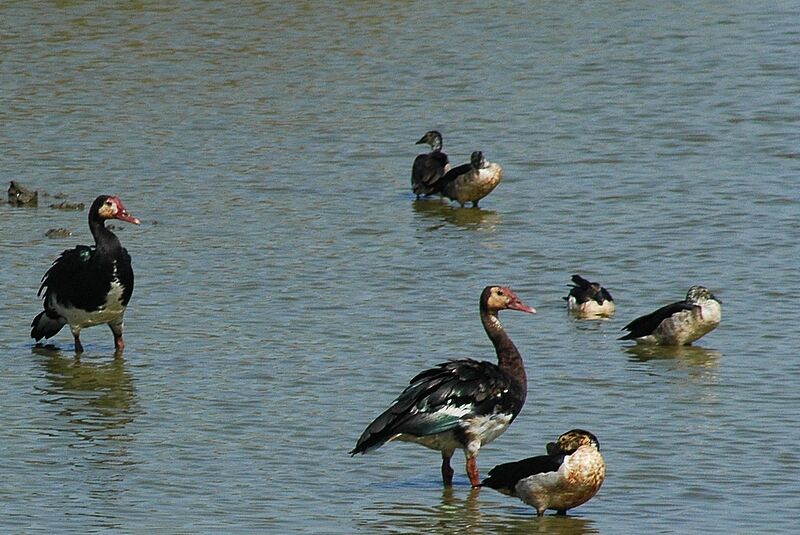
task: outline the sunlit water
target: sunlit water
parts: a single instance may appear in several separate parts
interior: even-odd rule
[[[38,210],[0,206],[0,344],[2,348],[0,529],[18,533],[244,533],[511,533],[792,532],[800,512],[799,379],[794,289],[800,248],[800,93],[797,82],[800,12],[796,3],[624,3],[448,4],[392,2],[270,5],[223,1],[164,7],[162,2],[89,3],[68,1],[0,4],[0,178],[41,190]],[[526,360],[530,385],[527,404],[513,426],[479,455],[480,469],[544,452],[544,444],[574,426],[597,434],[608,465],[608,479],[596,498],[564,518],[537,519],[531,508],[489,490],[471,491],[458,455],[455,488],[441,490],[436,452],[396,443],[361,458],[346,455],[365,426],[394,398],[415,372],[452,357],[495,358],[478,320],[477,295],[487,283],[510,284],[538,313],[500,316]],[[102,326],[82,335],[87,352],[77,360],[67,330],[54,339],[57,349],[34,348],[28,335],[40,277],[61,250],[90,240],[85,213],[48,209],[56,192],[88,204],[99,193],[117,193],[143,225],[114,225],[134,260],[136,287],[126,318],[125,358],[113,359],[111,332]],[[408,182],[417,140],[429,128],[441,129],[452,162],[462,163],[474,149],[504,166],[506,180],[475,210],[413,199]],[[640,351],[616,339],[626,321],[682,297],[691,284],[706,284],[723,302],[723,324],[692,348]],[[601,323],[569,320],[562,300],[573,272],[603,283],[617,299],[617,317]],[[74,231],[70,238],[46,239],[44,231],[60,226]]]

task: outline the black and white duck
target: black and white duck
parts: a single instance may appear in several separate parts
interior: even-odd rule
[[[434,185],[434,191],[441,194],[451,200],[456,200],[462,208],[466,202],[471,202],[473,207],[478,207],[478,202],[492,192],[502,179],[503,172],[500,165],[486,160],[481,151],[476,151],[471,154],[470,163],[460,165],[451,169],[440,179]]]
[[[464,450],[466,458],[466,471],[472,485],[477,487],[480,482],[476,458],[481,447],[499,437],[514,420],[524,405],[527,392],[527,380],[522,357],[498,319],[498,311],[506,309],[535,313],[534,309],[524,304],[510,288],[498,286],[487,286],[480,296],[480,315],[483,326],[495,349],[498,363],[468,359],[452,360],[417,374],[392,405],[369,425],[358,440],[351,454],[364,453],[378,448],[388,441],[396,440],[414,442],[441,452],[442,460],[441,472],[445,487],[452,485],[453,473],[450,460],[456,448]]]
[[[547,455],[531,457],[520,461],[501,464],[493,468],[481,485],[495,489],[504,494],[516,497],[535,508],[538,516],[543,516],[546,510],[556,510],[558,515],[565,515],[567,511],[588,501],[597,493],[604,481],[606,469],[605,461],[600,453],[599,441],[592,433],[579,429],[575,429],[562,434],[556,442],[547,444]]]
[[[717,327],[721,320],[721,304],[707,287],[695,285],[688,290],[685,300],[666,305],[651,313],[635,319],[624,327],[629,333],[621,337],[622,340],[634,340],[638,343],[664,345],[689,345]]]
[[[413,162],[411,181],[413,191],[417,197],[430,195],[435,192],[434,184],[450,169],[448,157],[442,150],[443,144],[442,134],[434,129],[425,133],[423,136],[416,144],[429,144],[431,148],[431,152],[419,154]]]
[[[576,274],[571,277],[573,284],[568,294],[565,298],[568,310],[573,316],[580,318],[588,318],[607,317],[613,315],[615,311],[615,303],[610,293],[598,283],[590,281]]]
[[[105,227],[105,220],[115,219],[139,225],[140,220],[129,213],[117,196],[100,195],[96,198],[89,210],[88,223],[96,244],[92,247],[81,245],[63,252],[43,276],[38,295],[43,295],[44,310],[35,317],[32,323],[31,337],[38,341],[55,335],[68,323],[74,338],[76,354],[84,351],[79,337],[82,328],[108,323],[114,337],[116,351],[121,353],[124,348],[123,331],[123,317],[134,288],[134,277],[129,254],[112,231]]]

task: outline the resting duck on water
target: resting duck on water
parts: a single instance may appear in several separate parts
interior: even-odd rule
[[[577,317],[584,318],[599,317],[605,317],[613,315],[615,311],[615,303],[610,293],[598,283],[589,281],[576,274],[571,279],[574,284],[571,288],[568,295],[564,298],[567,302],[567,306],[570,313]]]
[[[450,168],[448,156],[442,151],[443,141],[442,134],[434,129],[425,133],[423,136],[416,144],[429,144],[432,150],[428,153],[419,154],[413,162],[411,181],[413,191],[417,197],[433,194],[435,190],[433,186]]]
[[[486,161],[481,151],[476,151],[471,154],[470,163],[460,165],[451,169],[440,179],[434,185],[434,191],[440,193],[451,200],[456,200],[462,208],[466,202],[472,202],[472,207],[478,207],[478,201],[490,194],[502,179],[503,172],[500,165]]]
[[[721,320],[721,304],[707,287],[695,285],[688,290],[685,300],[666,305],[651,313],[635,319],[622,328],[630,332],[619,339],[625,340],[632,339],[638,343],[668,345],[689,345],[717,327]]]
[[[35,317],[32,323],[31,337],[38,341],[55,335],[68,323],[74,338],[76,354],[84,351],[79,336],[82,328],[107,323],[114,336],[116,352],[124,350],[123,329],[123,316],[134,289],[134,278],[130,257],[114,233],[105,227],[105,220],[114,219],[139,224],[140,220],[129,213],[117,196],[100,195],[96,198],[89,210],[89,227],[95,241],[95,247],[81,245],[63,252],[44,275],[38,295],[44,293],[43,300],[44,310]]]
[[[492,469],[481,485],[495,489],[504,494],[520,498],[524,502],[536,508],[538,516],[543,516],[547,509],[556,510],[558,515],[565,515],[567,510],[583,504],[595,495],[604,481],[606,468],[604,460],[599,451],[599,441],[592,433],[579,429],[574,429],[563,434],[554,442],[547,445],[547,455],[532,457],[520,461],[502,464]]]
[[[375,449],[392,440],[414,442],[441,452],[442,460],[441,470],[444,486],[452,486],[453,472],[449,462],[456,448],[464,450],[466,458],[466,470],[473,487],[479,486],[480,481],[476,458],[481,447],[499,437],[514,420],[524,405],[527,392],[527,380],[522,357],[498,319],[498,311],[506,309],[535,313],[534,309],[524,304],[509,287],[487,286],[480,296],[480,315],[485,331],[495,347],[498,364],[470,359],[452,360],[417,374],[393,404],[367,427],[350,454],[365,453]]]

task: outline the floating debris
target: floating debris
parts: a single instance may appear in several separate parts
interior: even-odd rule
[[[50,208],[62,210],[75,211],[83,211],[85,207],[84,203],[74,203],[66,201],[62,201],[61,203],[53,204],[49,205]]]
[[[21,206],[38,207],[38,191],[32,191],[27,188],[18,182],[12,180],[8,189],[8,202],[13,206]]]
[[[63,238],[68,237],[73,235],[72,231],[65,228],[53,228],[46,231],[45,235],[49,238]]]

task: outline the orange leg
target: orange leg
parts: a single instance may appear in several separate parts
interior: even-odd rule
[[[468,457],[466,464],[466,470],[472,486],[474,488],[480,486],[480,481],[479,474],[476,457]]]
[[[452,454],[448,455],[444,452],[442,452],[442,464],[441,469],[444,486],[448,487],[452,486],[454,471],[450,465],[450,461]]]

